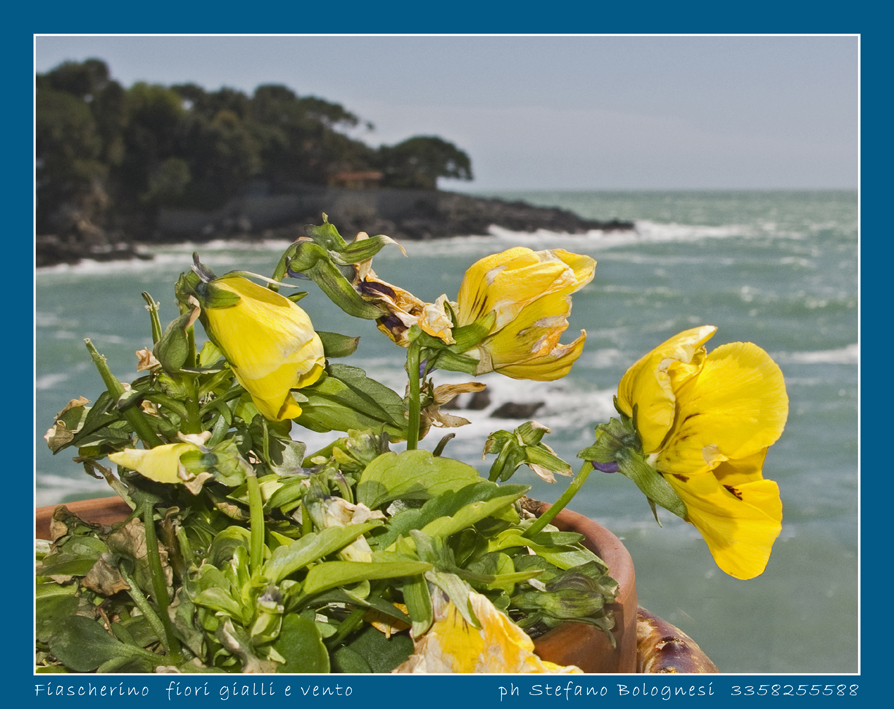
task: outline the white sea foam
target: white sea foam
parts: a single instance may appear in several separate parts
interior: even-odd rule
[[[78,477],[68,477],[37,471],[36,476],[40,482],[35,488],[35,506],[39,507],[58,504],[70,496],[82,496],[87,495],[95,497],[112,496],[113,492],[104,481],[95,480],[83,474]]]
[[[52,389],[57,385],[68,380],[70,375],[66,373],[54,373],[38,377],[35,381],[35,390],[48,390]]]
[[[154,245],[141,246],[136,250],[149,259],[129,259],[105,262],[86,259],[74,264],[62,264],[36,269],[38,279],[50,276],[131,273],[154,272],[170,272],[175,273],[189,268],[192,263],[192,253],[197,252],[203,255],[203,261],[217,267],[233,265],[244,267],[247,254],[270,255],[283,252],[290,242],[286,240],[266,240],[252,241],[220,239],[201,243],[189,241],[176,244]]]
[[[56,277],[68,275],[104,275],[120,273],[135,273],[168,271],[175,273],[191,264],[191,258],[185,258],[184,254],[179,252],[166,252],[157,247],[148,247],[141,252],[153,258],[147,259],[131,259],[107,262],[100,262],[88,259],[83,260],[75,264],[62,264],[36,269],[36,275],[39,280],[51,277]]]
[[[855,343],[841,348],[829,350],[817,351],[789,352],[780,353],[773,356],[777,361],[801,364],[857,364],[859,360],[859,345]]]

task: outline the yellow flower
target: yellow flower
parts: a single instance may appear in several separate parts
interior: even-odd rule
[[[748,579],[763,573],[774,542],[781,530],[782,507],[777,484],[762,477],[762,465],[768,448],[781,436],[788,414],[788,400],[781,370],[766,352],[752,343],[730,343],[707,353],[703,344],[715,333],[716,327],[704,326],[682,332],[659,346],[632,366],[622,378],[618,393],[619,408],[630,417],[636,408],[636,426],[647,460],[671,486],[686,506],[686,519],[700,531],[720,569],[737,578]]]
[[[150,449],[126,449],[120,452],[109,454],[109,459],[122,467],[137,471],[142,475],[154,481],[171,484],[184,482],[186,477],[191,477],[183,471],[185,477],[181,477],[181,469],[180,458],[185,452],[200,452],[199,446],[188,442],[161,445]]]
[[[306,313],[292,301],[241,276],[226,275],[211,282],[214,286],[239,296],[239,302],[227,307],[208,307],[204,310],[206,330],[229,362],[239,383],[247,390],[258,409],[266,418],[276,421],[295,418],[301,414],[301,409],[290,390],[311,385],[321,377],[325,363],[322,343]]]
[[[433,601],[435,623],[421,638],[415,639],[414,654],[393,672],[402,673],[581,673],[580,669],[574,666],[563,667],[541,660],[534,652],[534,644],[530,637],[501,612],[483,595],[473,592],[468,595],[472,610],[481,627],[477,629],[468,623],[455,605],[441,594],[434,594]]]
[[[568,326],[567,318],[571,310],[571,295],[593,279],[596,263],[592,258],[573,254],[561,249],[536,252],[524,247],[517,247],[479,260],[466,272],[457,297],[456,317],[458,326],[468,325],[491,313],[496,317],[489,334],[481,343],[463,354],[479,360],[478,375],[492,370],[516,379],[555,380],[565,376],[582,352],[586,336],[585,330],[572,344],[560,345],[559,339]]]

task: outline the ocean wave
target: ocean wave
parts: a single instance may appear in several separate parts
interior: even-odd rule
[[[635,220],[633,230],[611,231],[594,230],[580,234],[539,230],[532,232],[516,231],[492,225],[486,234],[474,234],[424,241],[405,241],[401,244],[411,256],[414,252],[430,256],[466,254],[479,257],[513,246],[525,246],[534,249],[564,248],[574,250],[596,251],[622,248],[634,243],[698,242],[705,239],[750,238],[768,235],[797,237],[802,235],[777,230],[774,224],[749,225],[737,224],[717,226]],[[291,242],[283,239],[244,240],[236,239],[216,239],[208,242],[186,241],[175,244],[139,246],[139,252],[152,258],[103,262],[84,260],[76,264],[62,264],[37,269],[38,276],[72,274],[123,273],[166,270],[181,270],[189,265],[191,252],[198,251],[210,265],[223,266],[242,263],[248,254],[274,254],[283,252]],[[378,260],[402,259],[404,255],[397,249],[385,249],[377,256]]]
[[[236,239],[216,239],[211,241],[199,242],[190,241],[159,247],[152,247],[175,253],[185,253],[190,254],[194,251],[225,251],[229,250],[275,252],[283,252],[292,242],[287,239],[262,239],[258,240]]]
[[[36,479],[40,482],[34,487],[35,507],[40,507],[58,504],[71,497],[98,497],[111,496],[112,492],[106,483],[88,477],[83,472],[77,477],[68,477],[45,472],[36,471]]]
[[[161,250],[162,247],[146,247],[140,252],[152,258],[145,259],[130,259],[102,262],[86,259],[74,264],[60,264],[36,269],[35,274],[39,281],[46,278],[70,275],[78,276],[87,275],[104,275],[120,273],[136,273],[168,271],[175,273],[191,266],[191,258],[184,258],[183,253],[176,251],[169,252]]]
[[[53,389],[58,385],[69,380],[70,375],[66,373],[53,373],[37,377],[35,381],[35,390],[49,390]]]
[[[244,266],[244,259],[251,254],[265,255],[282,253],[291,242],[287,240],[276,240],[272,239],[255,241],[219,239],[207,242],[198,242],[188,241],[175,244],[155,245],[145,245],[136,249],[140,254],[149,258],[127,259],[103,262],[85,259],[75,264],[61,264],[35,269],[39,279],[51,276],[133,273],[168,271],[176,273],[190,267],[192,263],[192,253],[210,254],[202,260],[216,266],[237,264]]]
[[[859,344],[850,344],[842,348],[818,351],[785,352],[774,355],[774,359],[782,363],[811,364],[859,364]]]

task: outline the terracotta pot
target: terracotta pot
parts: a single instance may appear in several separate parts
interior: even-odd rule
[[[615,649],[601,629],[581,623],[567,623],[546,633],[535,641],[535,650],[542,658],[561,665],[575,665],[587,673],[632,673],[637,671],[637,597],[633,562],[622,542],[606,528],[584,516],[565,509],[551,522],[560,530],[577,532],[586,536],[582,544],[608,563],[610,574],[619,584],[619,595],[616,603],[611,606],[615,619],[614,635],[616,644]],[[67,503],[65,507],[85,521],[107,525],[123,520],[132,512],[129,506],[117,496]],[[55,505],[39,508],[36,512],[36,538],[51,540],[51,523]],[[549,504],[541,503],[540,513],[549,508]]]
[[[107,526],[125,519],[133,510],[119,497],[108,497],[78,501],[63,504],[67,509],[85,521],[100,524]],[[36,509],[36,525],[35,534],[37,539],[52,540],[51,529],[52,516],[55,510],[60,505],[52,505]]]
[[[587,517],[566,509],[557,515],[552,524],[563,531],[573,531],[584,535],[583,545],[596,554],[608,565],[610,575],[620,584],[617,602],[610,606],[614,614],[615,626],[612,632],[615,639],[615,649],[602,630],[593,626],[580,623],[567,623],[552,630],[535,640],[535,650],[542,658],[561,665],[575,665],[587,673],[637,673],[637,618],[638,602],[633,561],[624,545],[613,533]],[[551,506],[543,502],[540,512],[544,512]]]

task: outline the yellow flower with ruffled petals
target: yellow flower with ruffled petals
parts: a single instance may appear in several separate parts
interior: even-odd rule
[[[433,598],[433,610],[435,621],[429,630],[414,642],[414,653],[393,673],[582,673],[576,666],[561,666],[543,660],[534,653],[534,641],[498,609],[483,595],[471,591],[469,598],[471,609],[481,627],[477,628],[470,625],[453,602],[437,592]]]
[[[788,399],[781,370],[765,351],[751,343],[724,344],[707,354],[704,344],[717,330],[705,325],[681,333],[663,343],[632,366],[622,378],[618,393],[619,409],[628,416],[634,416],[646,460],[664,477],[686,506],[686,519],[702,533],[718,566],[733,577],[744,579],[755,577],[764,571],[774,542],[781,530],[782,506],[777,483],[763,478],[762,469],[767,450],[781,435],[788,415]]]
[[[558,341],[568,326],[567,319],[571,311],[571,295],[591,281],[594,275],[596,263],[591,257],[573,254],[561,249],[536,251],[523,247],[517,247],[479,260],[466,272],[458,294],[456,317],[458,326],[469,325],[492,312],[496,318],[487,337],[474,348],[464,354],[478,359],[480,363],[478,374],[494,371],[516,379],[554,380],[565,376],[581,354],[586,337],[585,330],[571,344],[563,345]]]
[[[237,380],[248,392],[261,414],[273,421],[297,418],[302,410],[290,391],[310,385],[320,379],[325,363],[322,343],[306,313],[292,301],[241,276],[226,275],[211,282],[214,286],[239,296],[239,302],[225,307],[208,307],[204,309],[204,321],[208,334],[221,350],[233,369]]]

